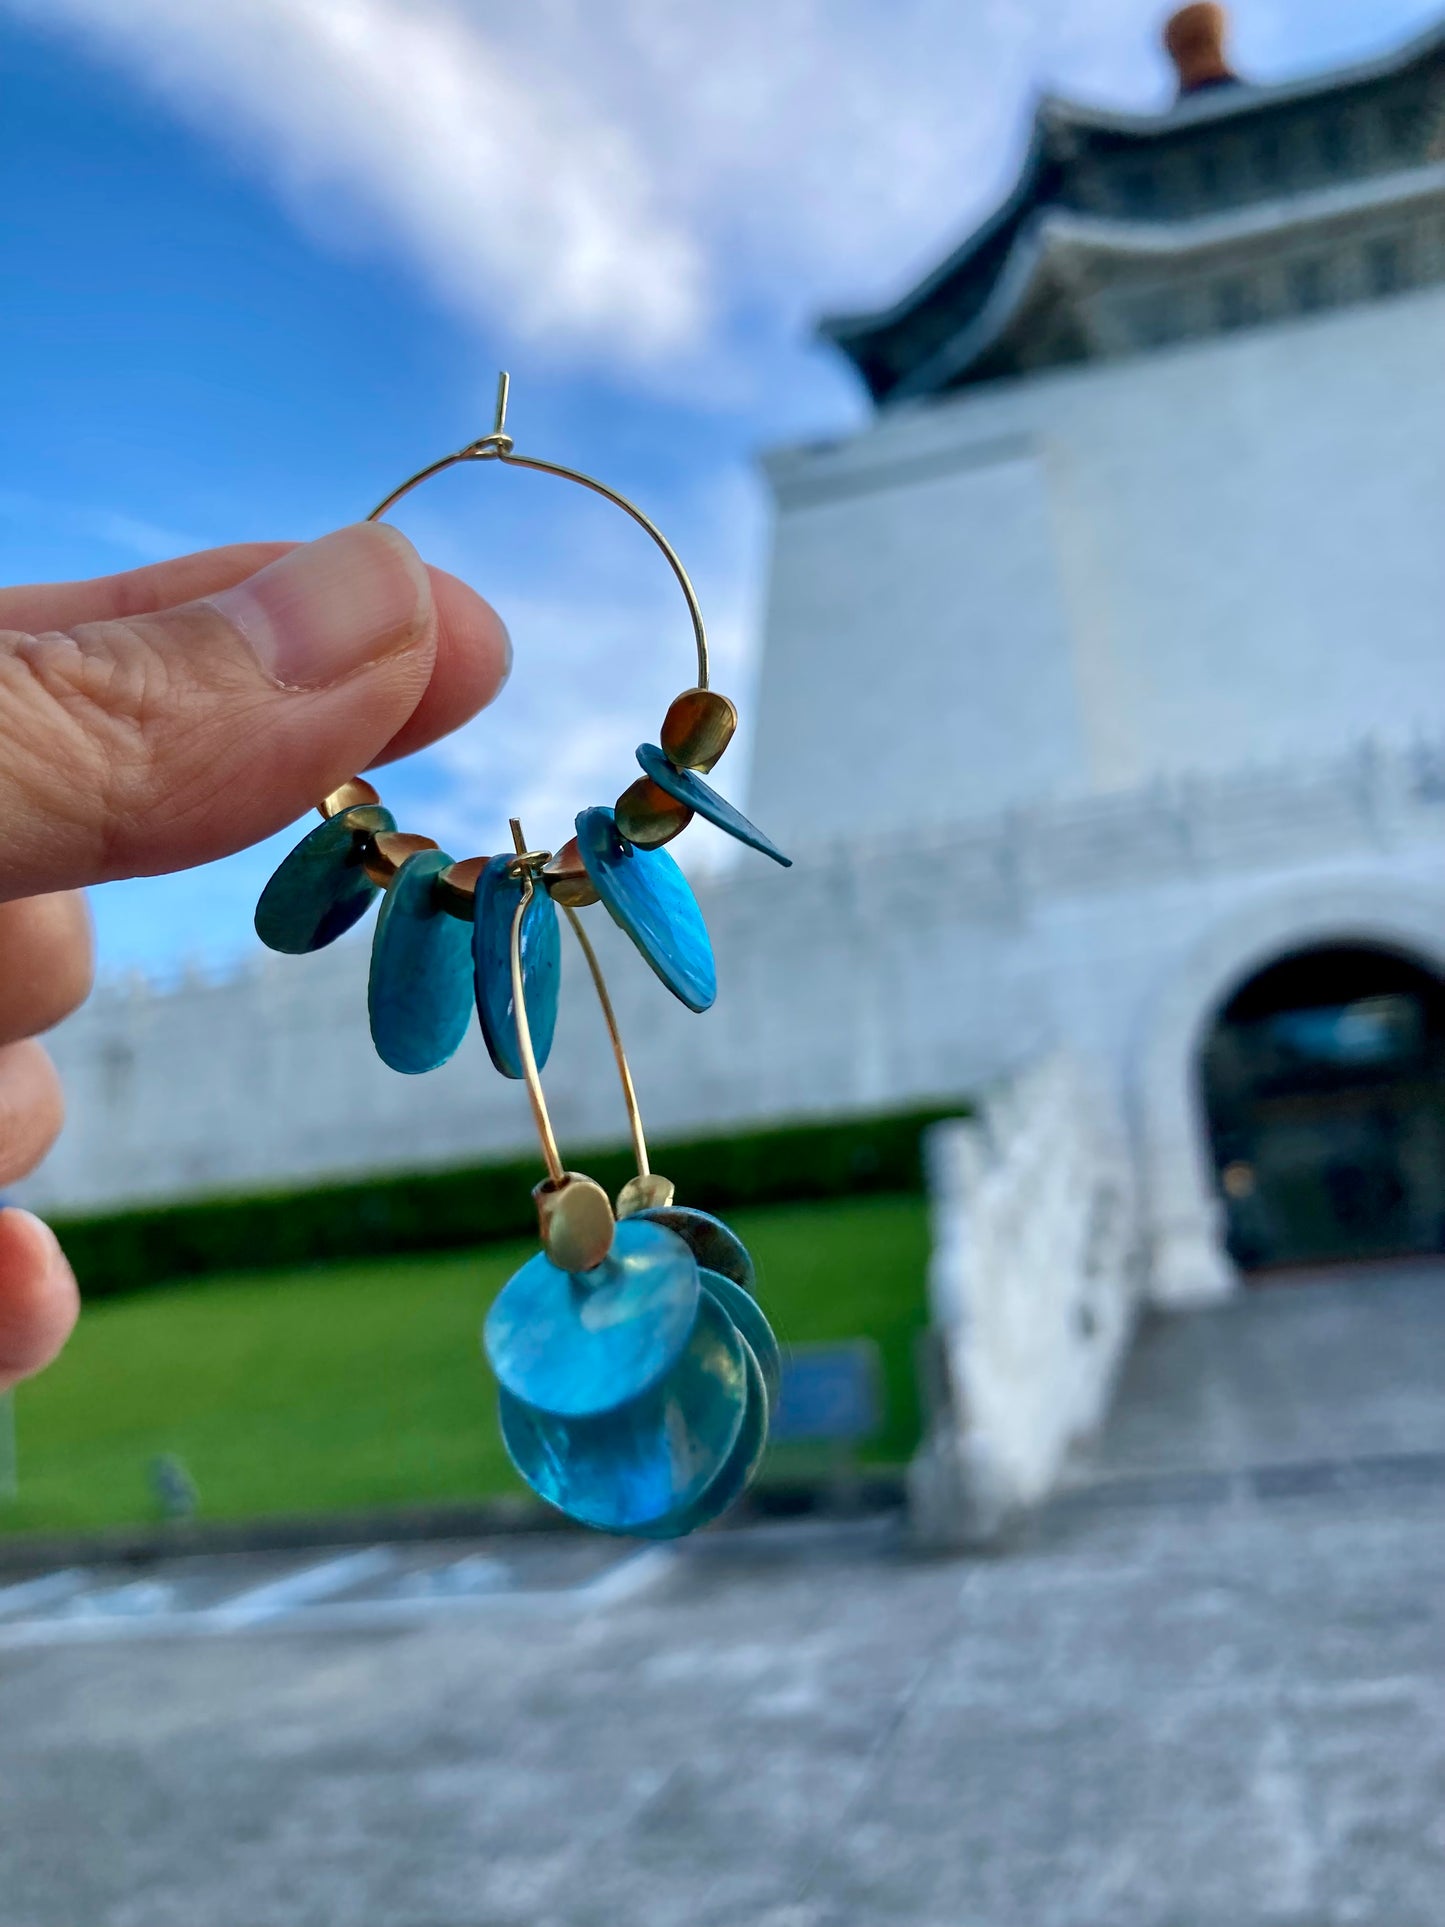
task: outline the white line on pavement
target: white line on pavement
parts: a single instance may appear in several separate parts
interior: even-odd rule
[[[0,1650],[122,1640],[223,1635],[234,1632],[356,1632],[522,1609],[530,1615],[575,1612],[609,1607],[636,1597],[671,1571],[675,1556],[670,1548],[650,1547],[622,1560],[581,1585],[560,1588],[338,1600],[325,1596],[389,1568],[395,1556],[385,1547],[347,1555],[253,1589],[216,1606],[117,1619],[109,1615],[57,1616],[0,1623]]]
[[[611,1605],[636,1596],[661,1579],[675,1564],[675,1554],[669,1547],[652,1546],[608,1568],[577,1590],[577,1595],[590,1605]]]
[[[389,1547],[373,1547],[310,1566],[245,1591],[211,1609],[210,1617],[229,1628],[250,1626],[325,1598],[374,1577],[391,1566],[394,1556]]]
[[[52,1605],[69,1597],[84,1585],[89,1575],[76,1567],[54,1572],[0,1589],[0,1616]]]

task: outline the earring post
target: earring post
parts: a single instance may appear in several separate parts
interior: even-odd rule
[[[463,462],[492,460],[572,482],[602,497],[624,512],[649,536],[664,558],[685,598],[692,627],[697,661],[697,689],[709,689],[709,650],[704,620],[697,594],[688,574],[670,541],[643,510],[605,483],[578,470],[542,459],[517,454],[504,427],[510,392],[510,375],[502,370],[498,379],[494,429],[465,447],[422,468],[387,495],[365,519],[376,522],[416,486]]]

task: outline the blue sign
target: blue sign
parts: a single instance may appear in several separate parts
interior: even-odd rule
[[[878,1430],[882,1415],[878,1350],[871,1340],[858,1340],[845,1343],[798,1347],[785,1354],[780,1397],[770,1430],[776,1442],[864,1440]]]

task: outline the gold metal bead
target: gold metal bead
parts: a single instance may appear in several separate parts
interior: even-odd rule
[[[693,812],[668,794],[645,775],[632,784],[617,800],[615,814],[617,828],[628,841],[643,848],[657,848],[669,842],[683,831],[692,820]]]
[[[548,861],[541,874],[543,885],[556,903],[565,908],[581,908],[598,902],[599,898],[581,859],[577,840],[574,836]]]
[[[618,1195],[616,1213],[619,1220],[651,1208],[664,1208],[672,1204],[676,1192],[673,1181],[656,1173],[636,1175],[625,1183]]]
[[[357,777],[350,780],[328,795],[318,807],[321,816],[328,819],[348,809],[363,805],[375,806],[380,803],[380,796],[374,786],[364,779]]]
[[[387,887],[408,857],[419,852],[435,850],[439,847],[433,839],[420,835],[395,831],[378,832],[370,840],[362,863],[369,878],[381,887]]]
[[[568,1172],[558,1181],[546,1179],[534,1188],[533,1195],[537,1205],[541,1240],[547,1256],[558,1268],[569,1273],[590,1272],[608,1256],[613,1240],[615,1222],[611,1203],[600,1185],[584,1175]]]
[[[481,873],[491,859],[477,856],[451,864],[436,877],[433,888],[437,906],[462,921],[470,923],[474,920],[476,887]]]
[[[721,694],[701,688],[692,688],[675,697],[668,710],[661,730],[660,745],[670,761],[678,768],[706,772],[712,769],[731,741],[738,723],[738,713],[733,703]]]

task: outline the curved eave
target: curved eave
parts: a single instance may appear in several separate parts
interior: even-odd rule
[[[1205,89],[1155,114],[1121,113],[1046,95],[1035,109],[1026,156],[1014,188],[996,210],[939,267],[886,308],[823,317],[817,332],[853,360],[879,403],[917,391],[917,369],[883,385],[871,379],[866,369],[892,334],[969,269],[981,252],[1013,224],[1020,232],[986,304],[970,328],[981,327],[1019,275],[1013,254],[1025,245],[1038,217],[1039,179],[1047,163],[1061,163],[1080,135],[1101,135],[1144,143],[1185,128],[1245,119],[1286,104],[1299,103],[1398,76],[1445,53],[1445,20],[1385,56],[1267,87],[1243,84]]]
[[[1038,178],[1049,156],[1049,136],[1042,102],[1035,114],[1029,144],[1018,179],[1006,199],[935,270],[913,286],[890,307],[873,311],[824,316],[817,324],[817,333],[850,353],[851,345],[889,332],[957,276],[1007,227],[1018,220],[1036,201]]]
[[[1399,76],[1445,52],[1445,23],[1444,19],[1386,55],[1285,82],[1265,85],[1244,84],[1207,88],[1178,100],[1166,111],[1153,114],[1126,113],[1091,106],[1057,96],[1046,96],[1039,105],[1038,116],[1050,128],[1147,140],[1181,128],[1245,118],[1284,105],[1297,104]]]
[[[1183,268],[1197,258],[1272,240],[1379,210],[1405,209],[1414,204],[1445,200],[1445,162],[1422,168],[1169,226],[1111,221],[1052,209],[1037,216],[1020,239],[986,306],[977,317],[889,392],[888,403],[901,403],[940,393],[955,385],[1004,341],[1010,329],[1047,282],[1073,283],[1086,266],[1146,262]]]

